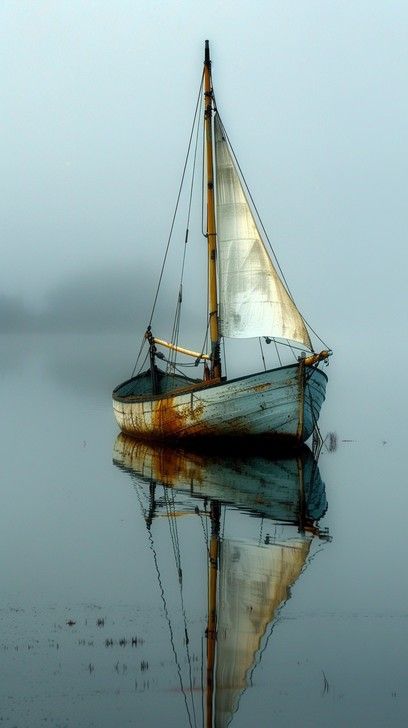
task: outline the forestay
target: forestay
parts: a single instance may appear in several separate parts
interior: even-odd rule
[[[215,136],[217,222],[217,247],[220,327],[222,336],[234,338],[245,338],[265,336],[288,339],[300,342],[312,350],[310,339],[303,319],[280,279],[274,267],[263,242],[252,213],[217,113],[214,120]]]

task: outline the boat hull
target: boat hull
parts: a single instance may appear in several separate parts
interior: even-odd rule
[[[224,382],[195,384],[181,390],[151,397],[145,396],[120,396],[121,384],[113,392],[113,408],[118,425],[123,432],[141,438],[184,440],[195,440],[205,438],[269,437],[282,440],[292,444],[305,442],[311,435],[316,424],[325,395],[327,377],[320,369],[302,364],[295,364]]]

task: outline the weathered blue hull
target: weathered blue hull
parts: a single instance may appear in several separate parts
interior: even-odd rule
[[[139,394],[141,380],[136,377],[121,384],[113,391],[113,405],[115,417],[122,431],[138,438],[168,439],[179,440],[220,437],[229,438],[261,436],[284,440],[291,444],[300,444],[310,437],[317,422],[325,395],[327,376],[317,367],[298,363],[228,381],[214,382],[193,382],[175,389],[153,396],[147,393]]]

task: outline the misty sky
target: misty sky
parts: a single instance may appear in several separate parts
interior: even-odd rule
[[[331,345],[361,335],[377,336],[378,326],[392,344],[407,314],[405,283],[407,262],[406,215],[408,108],[406,89],[408,62],[408,6],[406,2],[313,0],[193,2],[139,2],[135,0],[38,0],[3,1],[0,8],[2,84],[1,179],[0,213],[2,246],[0,290],[36,303],[67,280],[114,267],[134,271],[135,289],[156,278],[169,229],[201,74],[205,37],[211,41],[214,82],[219,108],[263,220],[299,306],[309,320]]]

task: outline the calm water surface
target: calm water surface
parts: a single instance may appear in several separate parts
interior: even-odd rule
[[[217,589],[218,636],[214,672],[214,726],[404,726],[408,720],[407,666],[408,591],[405,563],[408,501],[403,436],[402,370],[386,383],[378,361],[377,370],[350,364],[348,354],[339,352],[330,374],[322,431],[337,431],[337,451],[323,449],[316,471],[308,455],[300,462],[254,457],[248,460],[159,453],[119,438],[111,412],[110,389],[128,375],[135,342],[123,336],[43,336],[36,337],[2,336],[0,367],[2,409],[2,507],[0,513],[0,726],[203,726],[206,709],[209,551],[215,547],[220,559]],[[170,491],[161,485],[163,480],[176,486]]]

